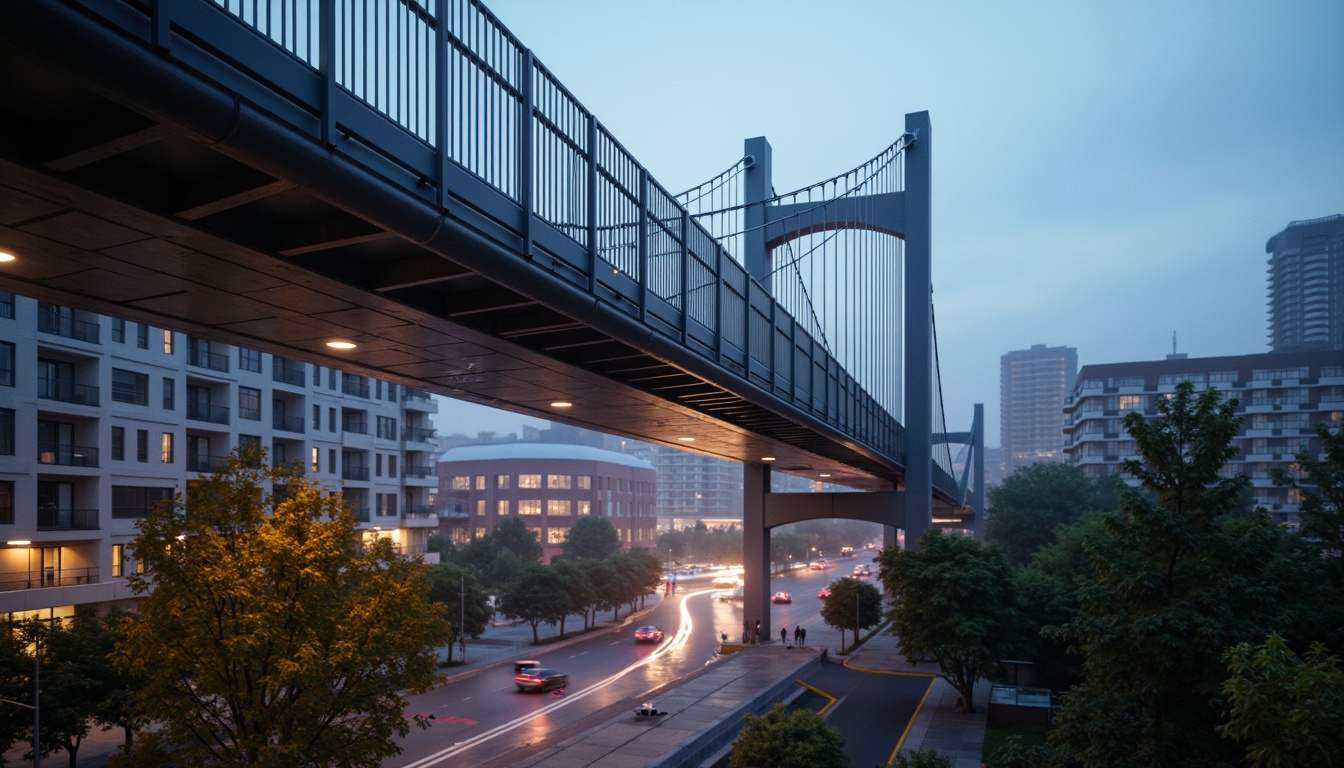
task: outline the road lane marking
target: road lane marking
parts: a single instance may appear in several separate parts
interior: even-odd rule
[[[521,716],[469,739],[454,744],[440,751],[403,766],[401,768],[427,768],[444,762],[460,753],[518,728],[534,720],[547,715],[554,711],[573,704],[602,689],[608,687],[635,670],[685,645],[691,636],[693,625],[687,604],[690,598],[711,593],[717,590],[709,589],[683,595],[680,603],[681,625],[675,635],[652,653],[603,680],[579,691],[567,695],[529,714]]]

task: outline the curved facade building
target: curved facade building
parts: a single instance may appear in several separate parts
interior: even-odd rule
[[[1271,350],[1278,352],[1344,349],[1344,215],[1337,214],[1323,218],[1293,222],[1267,241],[1269,293],[1269,332]]]
[[[462,446],[443,452],[438,462],[439,504],[457,513],[440,520],[440,533],[460,544],[491,532],[500,520],[517,515],[538,535],[547,559],[561,552],[570,528],[583,515],[609,518],[625,547],[652,548],[656,537],[657,474],[649,463],[626,455],[587,446],[544,443],[506,443]]]

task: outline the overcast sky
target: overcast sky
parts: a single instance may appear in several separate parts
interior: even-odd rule
[[[891,144],[903,131],[905,113],[928,110],[933,125],[933,277],[948,427],[969,428],[973,403],[985,403],[989,446],[998,445],[999,358],[1008,351],[1040,344],[1076,346],[1081,364],[1161,359],[1177,344],[1192,357],[1268,352],[1264,242],[1291,221],[1344,212],[1344,1],[919,2],[680,0],[674,3],[627,0],[493,0],[488,6],[667,189],[684,190],[726,168],[741,156],[743,139],[764,134],[773,146],[775,189],[795,189],[858,165]],[[522,416],[443,403],[442,431],[517,431]]]

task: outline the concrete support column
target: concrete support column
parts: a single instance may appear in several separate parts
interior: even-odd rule
[[[973,510],[975,520],[974,525],[974,535],[977,540],[984,542],[985,524],[985,513],[987,505],[985,476],[984,471],[984,433],[985,429],[984,418],[984,405],[977,402],[974,406],[974,414],[973,423],[975,427],[972,447],[974,480],[973,492],[975,500]]]
[[[744,211],[743,259],[748,273],[754,278],[772,295],[770,254],[766,246],[766,211],[764,205],[753,205],[773,198],[772,181],[772,149],[765,137],[755,137],[744,141],[744,154],[751,159],[743,175],[743,201],[747,206]]]
[[[769,575],[770,536],[765,524],[765,499],[770,489],[771,471],[768,465],[757,463],[745,463],[743,467],[744,493],[744,516],[743,548],[744,584],[743,595],[744,619],[748,630],[754,632],[756,621],[760,621],[762,642],[772,637],[770,621]]]
[[[905,215],[905,360],[904,373],[905,393],[904,416],[906,461],[905,466],[905,547],[916,547],[919,536],[932,525],[932,451],[934,376],[934,356],[932,327],[931,240],[931,127],[928,112],[906,114],[906,132],[914,136],[914,143],[905,149],[906,210]]]

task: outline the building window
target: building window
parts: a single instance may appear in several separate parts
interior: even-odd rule
[[[542,510],[541,500],[518,500],[518,515],[540,515]]]
[[[142,323],[137,325],[137,347],[141,349],[148,349],[149,331],[149,327]]]
[[[571,514],[571,504],[569,500],[551,499],[547,501],[547,514],[551,516],[556,516],[560,515],[567,516]]]
[[[474,481],[474,488],[477,490],[486,490],[486,476],[481,475],[479,476],[475,476]]]
[[[377,494],[377,516],[395,516],[398,514],[397,507],[397,498],[396,494]]]
[[[397,455],[387,455],[387,471],[388,477],[393,478],[398,477],[397,470]]]
[[[1118,398],[1118,406],[1119,410],[1137,410],[1145,407],[1144,396],[1140,395],[1123,395]]]
[[[334,448],[328,448],[328,474],[336,474],[336,452]]]
[[[15,411],[12,409],[0,409],[0,455],[15,455],[14,435],[15,425]]]
[[[590,490],[592,486],[592,476],[580,475],[576,477],[576,488],[583,490]]]
[[[321,407],[318,405],[312,405],[312,429],[316,431],[320,429],[321,419]]]
[[[375,453],[375,477],[382,477],[383,461],[383,455]]]
[[[336,408],[332,407],[328,409],[328,418],[329,432],[333,433],[337,432],[337,415]]]
[[[255,388],[239,386],[239,419],[261,420],[261,390]]]
[[[475,502],[476,512],[476,516],[485,516],[487,507],[487,502],[483,499],[479,499]]]
[[[164,488],[129,486],[114,486],[112,488],[112,518],[117,519],[138,519],[146,517],[152,509],[154,505],[162,501],[170,501],[173,497],[173,488]]]
[[[547,476],[547,487],[551,489],[571,489],[571,475],[565,475],[551,474]]]
[[[396,423],[396,419],[384,416],[377,416],[376,423],[377,437],[381,439],[390,440],[398,440]]]
[[[262,360],[260,351],[239,347],[239,366],[240,370],[260,373],[262,369]]]
[[[111,574],[113,578],[120,578],[123,576],[124,562],[125,557],[123,544],[113,544],[111,547]]]
[[[541,487],[541,474],[520,474],[518,477],[518,488],[523,489],[535,489]]]
[[[125,428],[121,426],[113,426],[111,429],[111,456],[113,460],[124,460],[125,456]]]
[[[175,379],[165,377],[162,381],[163,388],[162,397],[163,409],[170,411],[175,410]]]
[[[111,322],[111,333],[112,341],[116,343],[125,343],[125,323],[124,319],[117,318],[113,318]]]
[[[320,471],[320,449],[316,447],[312,447],[310,453],[310,471],[315,473]]]
[[[496,487],[499,489],[510,489],[511,485],[511,475],[496,475]]]
[[[148,430],[137,430],[136,448],[137,450],[137,461],[143,463],[148,463]]]
[[[577,508],[577,514],[586,516],[591,514],[591,500],[579,500],[576,502]]]
[[[174,333],[169,330],[165,329],[162,331],[163,351],[165,354],[172,355],[174,352]]]
[[[0,481],[0,524],[10,525],[15,523],[15,518],[13,498],[14,494],[14,481]]]
[[[14,344],[6,342],[0,342],[0,386],[14,386],[15,348]]]
[[[497,515],[502,516],[507,516],[509,513],[509,506],[510,502],[507,500],[497,500]]]
[[[147,405],[148,399],[148,375],[122,369],[112,368],[112,397],[114,401],[139,405]]]
[[[165,464],[172,464],[174,460],[173,433],[169,432],[163,432],[161,438],[161,461]]]
[[[0,292],[0,317],[14,319],[14,294],[9,292]]]

